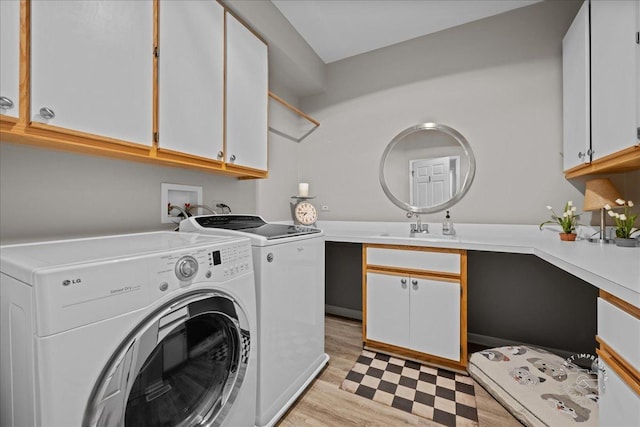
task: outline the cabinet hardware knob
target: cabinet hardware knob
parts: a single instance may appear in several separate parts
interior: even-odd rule
[[[55,114],[53,110],[47,107],[42,107],[39,111],[41,117],[48,120],[49,119],[53,119],[55,116]]]
[[[413,278],[412,283],[414,286],[414,287],[417,286],[418,282],[415,278],[414,280]]]
[[[218,151],[217,155],[218,159],[222,159],[224,155],[224,152],[222,151]]]
[[[403,285],[407,283],[407,281],[404,277],[402,280],[401,278],[401,284],[403,284]]]
[[[8,98],[3,96],[0,96],[0,108],[5,109],[9,109],[13,107],[14,105],[11,99]]]
[[[234,155],[233,153],[230,157],[231,162],[232,161],[235,161],[236,159],[235,153]]]
[[[578,158],[580,159],[584,158],[586,154],[582,152],[578,152]]]

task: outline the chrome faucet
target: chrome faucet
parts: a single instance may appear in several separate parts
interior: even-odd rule
[[[168,210],[168,214],[170,214],[172,210],[177,209],[180,213],[181,214],[177,216],[183,216],[183,219],[187,219],[187,218],[192,215],[188,213],[188,211],[181,207],[176,205],[169,205]]]
[[[416,218],[416,223],[414,224],[410,224],[410,233],[421,233],[425,234],[429,233],[428,228],[428,224],[422,224],[421,219],[421,215],[418,213],[411,212],[407,212],[407,215],[406,213],[407,218],[411,218],[413,216],[417,217]]]

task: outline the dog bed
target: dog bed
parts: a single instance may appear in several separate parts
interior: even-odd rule
[[[528,426],[598,426],[598,393],[597,374],[588,369],[584,369],[550,352],[528,346],[507,346],[476,352],[470,358],[468,369],[470,375],[521,422]]]

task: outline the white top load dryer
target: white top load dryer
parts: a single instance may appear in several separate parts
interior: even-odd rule
[[[256,426],[270,426],[275,424],[328,362],[329,357],[324,351],[324,305],[325,297],[324,274],[324,235],[321,230],[314,228],[265,222],[259,215],[217,215],[193,216],[181,222],[180,230],[224,236],[245,236],[251,239],[255,277],[258,318],[258,389],[256,415]]]

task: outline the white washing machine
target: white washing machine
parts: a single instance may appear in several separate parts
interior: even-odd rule
[[[45,426],[49,427],[90,426],[254,426],[257,370],[255,290],[250,241],[245,238],[217,238],[190,233],[158,232],[7,246],[0,247],[0,424],[4,427]]]
[[[325,298],[324,275],[324,236],[320,229],[265,222],[261,217],[252,215],[229,215],[193,216],[181,222],[179,230],[230,236],[248,236],[251,240],[255,275],[258,318],[258,387],[256,421],[257,426],[273,426],[319,373],[329,360],[329,356],[324,352],[324,302]]]

